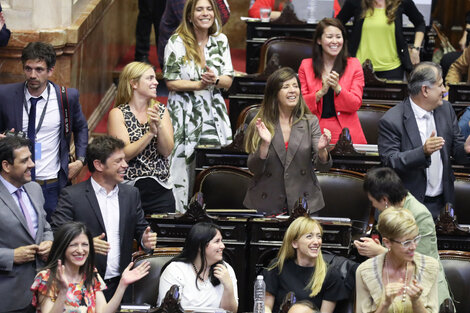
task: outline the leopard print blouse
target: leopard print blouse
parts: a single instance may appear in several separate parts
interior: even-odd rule
[[[162,156],[157,150],[157,137],[154,137],[142,152],[128,162],[129,166],[124,179],[133,180],[139,177],[155,176],[159,181],[166,182],[168,181],[170,164],[168,159]],[[149,127],[148,122],[141,124],[132,112],[128,104],[123,104],[118,107],[122,112],[124,117],[124,121],[128,131],[130,142],[130,144],[140,139],[143,135],[149,131]],[[158,105],[161,119],[163,115],[166,108],[164,104],[158,102],[154,105]]]

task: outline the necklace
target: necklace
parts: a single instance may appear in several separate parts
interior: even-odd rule
[[[197,278],[198,279],[203,282],[204,282],[204,279],[203,279],[199,276],[198,271],[194,263],[192,263],[193,268],[196,274]]]
[[[407,279],[408,281],[408,262],[406,262],[405,272],[405,276],[404,283],[405,287],[403,288],[402,299],[401,301],[404,302],[406,301]],[[387,284],[391,283],[390,282],[389,273],[389,268],[387,260],[387,254],[385,257],[386,274],[387,280]]]

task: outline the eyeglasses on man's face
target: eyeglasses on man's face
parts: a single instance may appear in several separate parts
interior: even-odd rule
[[[398,241],[393,239],[389,239],[393,242],[401,244],[404,248],[409,248],[413,242],[416,246],[417,245],[422,237],[423,236],[419,235],[414,238],[409,240],[403,241]]]

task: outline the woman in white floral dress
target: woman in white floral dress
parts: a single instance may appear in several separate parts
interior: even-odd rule
[[[165,51],[164,77],[169,91],[168,107],[174,130],[175,147],[172,154],[170,176],[174,184],[173,190],[175,197],[177,211],[184,211],[194,183],[194,167],[195,155],[194,150],[197,145],[214,145],[223,146],[231,143],[232,137],[229,118],[221,90],[229,88],[232,82],[233,70],[227,38],[224,34],[220,33],[217,25],[221,25],[220,15],[213,0],[188,0],[185,5],[182,22],[168,42]]]

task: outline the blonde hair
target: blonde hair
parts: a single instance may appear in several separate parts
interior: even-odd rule
[[[284,236],[283,242],[275,261],[267,270],[272,270],[279,267],[279,273],[281,273],[286,260],[296,258],[296,251],[292,245],[293,242],[297,240],[302,236],[313,231],[317,226],[322,236],[323,234],[323,230],[319,222],[309,217],[303,216],[294,220],[288,228]],[[305,289],[310,289],[310,297],[313,297],[321,291],[322,285],[325,279],[327,270],[327,265],[322,256],[321,250],[318,250],[318,255],[316,260],[314,273]]]
[[[412,214],[409,210],[403,208],[389,207],[382,212],[379,217],[377,228],[382,237],[395,240],[395,239],[407,236],[419,230],[415,220]]]
[[[300,89],[300,82],[296,73],[290,67],[284,67],[277,70],[268,77],[265,89],[264,97],[259,111],[250,123],[247,129],[245,136],[244,148],[247,153],[254,153],[258,148],[260,140],[260,137],[256,128],[256,122],[259,117],[262,120],[273,137],[276,123],[279,121],[279,107],[278,94],[282,87],[283,83],[295,77]],[[299,100],[292,112],[293,125],[312,114],[305,103],[301,93],[299,93]]]
[[[400,5],[402,1],[403,0],[385,0],[385,11],[387,18],[387,24],[391,24],[395,21],[396,15],[397,10]],[[376,0],[362,0],[362,11],[361,18],[365,18],[369,11],[371,15],[372,14],[374,10],[374,1]]]
[[[202,67],[206,64],[202,64],[202,60],[199,54],[198,45],[196,38],[192,21],[197,3],[202,0],[187,0],[184,7],[183,16],[182,20],[180,24],[177,28],[174,33],[180,36],[183,42],[186,52],[185,57],[185,61],[188,62],[193,61]],[[209,28],[208,35],[219,35],[219,29],[218,25],[222,25],[220,14],[219,10],[214,0],[207,0],[211,4],[214,14],[214,21],[213,25]]]
[[[115,107],[116,107],[122,104],[127,104],[132,99],[133,93],[133,89],[131,83],[138,82],[144,73],[148,70],[154,68],[149,64],[141,62],[131,62],[125,66],[119,77],[119,82],[117,90],[117,94],[115,103]]]

